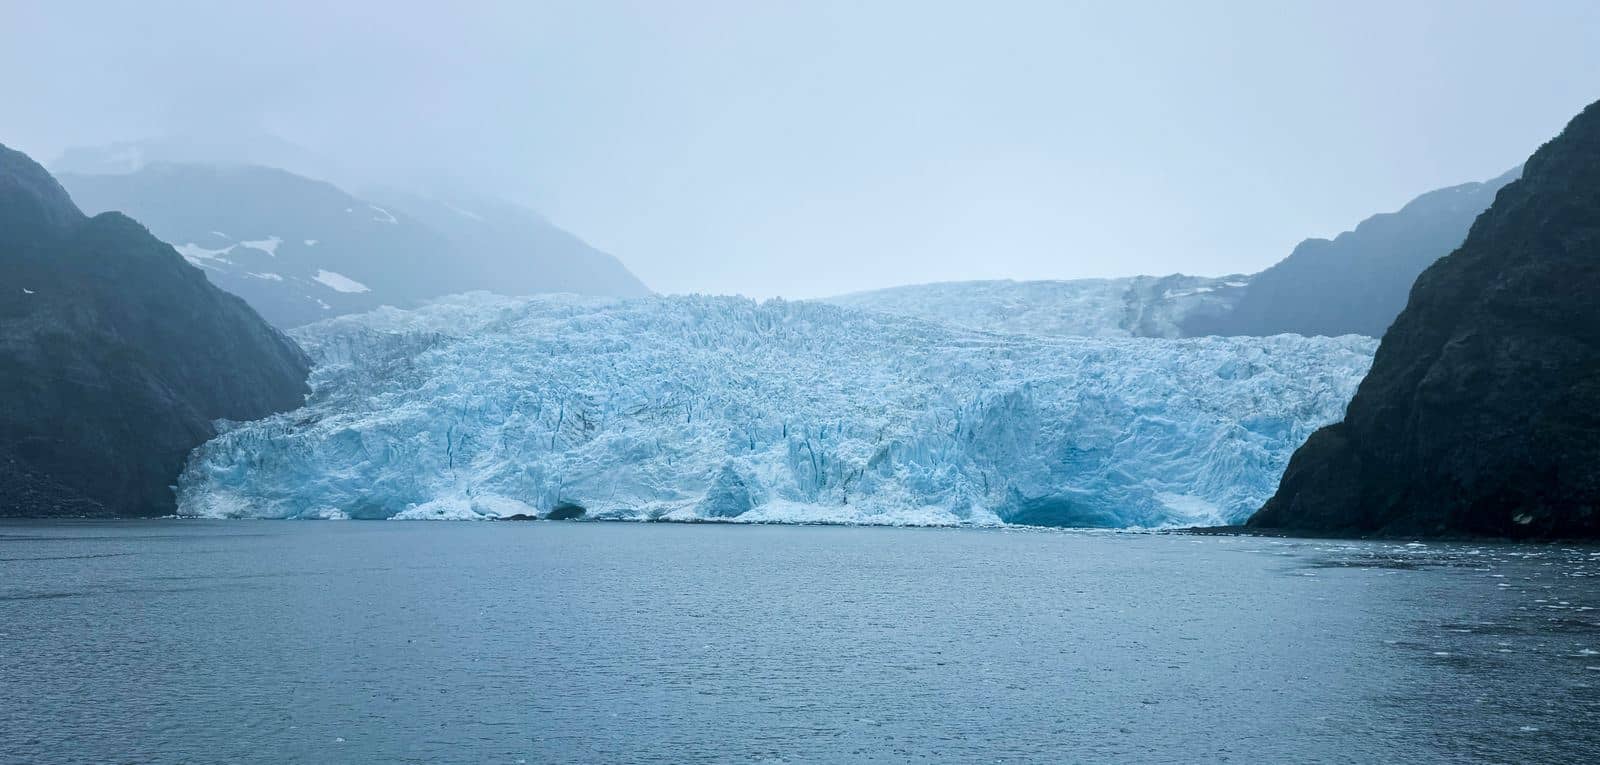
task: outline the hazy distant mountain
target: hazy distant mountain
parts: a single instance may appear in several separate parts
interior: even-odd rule
[[[1374,215],[1334,239],[1306,239],[1288,257],[1251,278],[1250,286],[1230,312],[1189,316],[1184,323],[1185,335],[1265,335],[1288,333],[1311,335],[1361,334],[1380,337],[1404,306],[1412,284],[1424,269],[1462,243],[1474,219],[1489,206],[1498,190],[1521,174],[1518,167],[1494,179],[1439,189],[1419,196],[1397,212]]]
[[[1463,184],[1423,194],[1397,212],[1375,215],[1332,240],[1307,239],[1282,261],[1257,274],[1217,277],[1153,276],[1057,281],[977,281],[911,285],[826,298],[824,302],[923,318],[977,329],[1045,335],[1181,337],[1215,335],[1381,335],[1404,305],[1407,294],[1418,273],[1461,243],[1474,219],[1492,202],[1497,191],[1521,173],[1519,167],[1487,182]]]
[[[529,212],[505,203],[478,203],[473,210],[415,196],[404,197],[419,213],[358,198],[332,185],[281,170],[253,165],[155,162],[129,172],[110,174],[62,174],[61,181],[86,211],[121,210],[141,220],[223,288],[245,298],[273,323],[285,328],[385,304],[404,306],[429,297],[476,289],[510,293],[564,292],[631,297],[650,292],[616,260]]]
[[[557,292],[619,297],[642,297],[652,292],[614,256],[597,249],[529,209],[500,199],[478,195],[430,195],[394,190],[370,191],[374,200],[409,215],[445,237],[460,256],[461,267],[475,269],[476,288],[515,295]]]
[[[1051,336],[1132,337],[1179,337],[1184,322],[1200,316],[1214,316],[1229,311],[1245,292],[1250,278],[1238,275],[1214,278],[1174,275],[1162,277],[1142,276],[1108,279],[1016,281],[1006,280],[934,283],[890,288],[826,298],[823,302],[946,323],[972,329]]]
[[[1318,430],[1293,456],[1275,496],[1250,521],[1252,525],[1327,532],[1401,535],[1600,536],[1600,300],[1600,133],[1600,102],[1589,106],[1528,160],[1522,178],[1501,190],[1459,249],[1429,267],[1417,280],[1404,310],[1388,330],[1343,422]]]
[[[349,182],[351,173],[334,160],[271,134],[254,132],[224,135],[186,135],[118,142],[101,146],[70,148],[51,164],[51,170],[58,176],[65,174],[87,174],[91,175],[132,173],[155,163],[249,164],[283,169],[293,173],[331,182]]]
[[[139,219],[223,289],[243,297],[275,325],[291,327],[343,313],[368,310],[384,303],[401,304],[469,286],[450,265],[450,248],[444,238],[404,216],[360,200],[328,184],[278,170],[254,166],[156,163],[124,175],[60,175],[62,183],[85,211],[117,210]]]
[[[214,435],[213,419],[247,420],[297,407],[304,401],[308,360],[296,345],[235,296],[226,294],[138,223],[116,212],[86,218],[49,173],[24,155],[0,146],[0,515],[149,515],[171,513],[175,502],[171,489],[190,449]]]

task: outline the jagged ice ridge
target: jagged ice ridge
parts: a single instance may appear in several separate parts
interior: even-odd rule
[[[1147,276],[1100,279],[1018,281],[1004,280],[934,283],[902,286],[825,298],[824,303],[927,319],[971,329],[1056,336],[1131,337],[1179,337],[1187,335],[1186,326],[1193,319],[1225,315],[1243,298],[1251,276],[1200,277],[1175,274],[1163,277]]]

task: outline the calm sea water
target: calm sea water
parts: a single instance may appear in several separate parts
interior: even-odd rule
[[[232,522],[0,523],[0,762],[608,763],[791,762],[1595,762],[1600,744],[1600,547],[1387,544],[1068,532],[571,523]]]

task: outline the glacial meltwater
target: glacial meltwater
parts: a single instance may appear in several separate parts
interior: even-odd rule
[[[1600,548],[1567,545],[1409,544],[1006,529],[926,529],[588,523],[468,523],[167,520],[140,522],[6,522],[0,525],[0,762],[191,763],[1254,762],[1592,763],[1600,736]]]

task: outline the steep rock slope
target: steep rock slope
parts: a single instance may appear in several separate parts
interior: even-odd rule
[[[145,515],[170,513],[175,505],[171,488],[189,450],[214,434],[213,419],[246,420],[297,407],[306,393],[307,359],[297,346],[236,297],[223,292],[139,224],[116,212],[85,218],[56,180],[25,155],[0,146],[0,515]]]
[[[1416,275],[1461,244],[1473,220],[1493,201],[1497,191],[1519,175],[1520,167],[1487,182],[1469,183],[1428,192],[1413,200],[1397,212],[1375,215],[1334,239],[1306,239],[1287,258],[1250,278],[1250,285],[1229,311],[1195,314],[1182,318],[1184,336],[1301,334],[1337,336],[1349,333],[1380,337],[1403,307]]]
[[[224,289],[241,296],[276,325],[286,328],[383,305],[405,306],[450,293],[479,289],[513,293],[562,292],[619,296],[648,295],[648,290],[612,256],[594,249],[528,211],[503,203],[482,202],[481,212],[414,195],[403,198],[419,207],[426,222],[389,202],[378,203],[352,195],[332,185],[273,168],[248,165],[153,162],[125,174],[61,175],[61,181],[87,211],[120,210],[143,221]]]
[[[1008,280],[932,283],[861,292],[824,299],[830,304],[943,322],[970,329],[1051,336],[1120,337],[1180,337],[1183,325],[1196,317],[1226,314],[1244,294],[1249,278],[1240,275],[1214,278],[1173,275],[1164,277],[1143,276],[1108,279],[1014,281]]]
[[[1600,536],[1600,300],[1600,132],[1600,105],[1591,105],[1528,160],[1521,179],[1503,188],[1458,250],[1428,268],[1416,282],[1406,307],[1389,330],[1343,422],[1317,431],[1294,456],[1274,497],[1249,522],[1254,526],[1346,533],[1411,534],[1474,534],[1516,536]]]
[[[413,311],[386,309],[314,324],[295,331],[318,361],[307,408],[231,430],[196,450],[180,484],[181,512],[200,516],[438,518],[584,513],[593,518],[807,522],[1136,526],[1240,520],[1269,494],[1291,450],[1313,429],[1337,416],[1370,360],[1371,339],[1293,337],[1183,340],[1058,338],[974,332],[922,321],[813,303],[694,297],[603,300],[556,296],[521,300],[477,294],[444,299]]]

